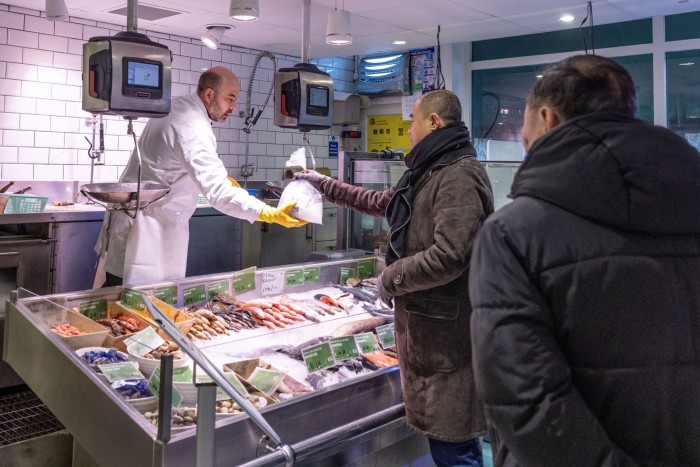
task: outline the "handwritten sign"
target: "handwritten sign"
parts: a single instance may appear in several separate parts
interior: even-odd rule
[[[285,271],[274,271],[270,272],[264,272],[262,276],[262,295],[275,295],[283,293],[285,281]]]

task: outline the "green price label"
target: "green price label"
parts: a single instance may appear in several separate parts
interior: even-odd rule
[[[375,329],[380,343],[383,349],[387,349],[395,346],[395,327],[394,323],[390,323],[385,325],[379,326]]]
[[[368,333],[363,333],[354,335],[355,340],[358,347],[361,353],[367,353],[380,350],[380,348],[374,334],[370,332],[366,332]]]
[[[344,285],[345,283],[346,285],[347,279],[348,279],[354,276],[354,268],[345,268],[341,267],[340,272],[340,284]]]
[[[178,294],[178,290],[177,285],[168,286],[155,289],[154,294],[155,297],[164,302],[171,305],[177,305]]]
[[[105,318],[107,318],[107,312],[108,310],[107,299],[98,299],[88,300],[80,303],[79,308],[80,313],[89,318],[95,320]]]
[[[173,369],[173,382],[193,382],[194,376],[192,370],[188,365],[184,367],[176,368]]]
[[[365,279],[369,278],[374,277],[375,273],[375,258],[369,258],[367,259],[363,259],[358,261],[358,274],[360,279]]]
[[[304,270],[298,269],[300,270],[290,270],[286,272],[285,277],[285,285],[288,286],[304,285]]]
[[[233,275],[233,288],[236,293],[243,293],[248,291],[255,290],[255,267],[251,268],[248,268]]]
[[[237,392],[245,397],[249,395],[249,393],[241,382],[236,374],[232,372],[229,372],[224,375],[226,379],[230,382]],[[227,400],[232,399],[232,396],[222,389],[221,387],[217,386],[216,395],[216,401]],[[196,383],[208,383],[213,382],[212,378],[205,374],[201,375],[196,375]]]
[[[128,288],[123,288],[120,299],[122,304],[127,307],[143,311],[145,309],[145,305],[141,296],[143,292],[136,290]]]
[[[201,302],[206,301],[205,284],[200,284],[189,288],[183,289],[183,299],[184,305],[192,305]]]
[[[306,268],[303,270],[304,278],[304,283],[316,283],[320,282],[320,267],[314,267],[310,268]]]
[[[229,293],[229,284],[227,279],[220,281],[208,284],[208,289],[207,295],[209,299],[213,298],[220,295],[225,295]]]
[[[309,372],[314,372],[333,366],[335,363],[333,356],[331,347],[329,341],[303,349],[302,354],[306,366]]]
[[[154,394],[158,397],[160,396],[160,367],[156,367],[154,371],[148,381],[148,386]],[[175,387],[172,385],[172,406],[179,407],[182,401],[182,397]]]
[[[359,354],[355,340],[353,336],[344,336],[342,337],[334,338],[329,341],[332,349],[335,360],[338,361],[359,357]]]

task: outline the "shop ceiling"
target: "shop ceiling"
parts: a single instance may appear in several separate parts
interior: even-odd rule
[[[440,44],[498,38],[576,28],[587,15],[587,2],[572,0],[310,0],[310,58],[363,55],[431,46],[437,44],[437,26],[440,25]],[[158,32],[199,39],[208,24],[228,24],[235,27],[226,31],[222,43],[297,57],[301,56],[302,0],[260,0],[260,19],[252,22],[234,21],[228,17],[229,0],[143,0],[138,2],[138,30]],[[593,0],[592,5],[594,25],[605,24],[700,10],[700,0]],[[70,16],[126,26],[126,0],[65,0]],[[325,38],[328,11],[336,8],[351,11],[353,44],[340,46],[326,45]],[[44,0],[0,0],[1,3],[44,11]],[[558,18],[567,12],[576,18],[570,23],[559,22]],[[391,45],[392,40],[406,40],[406,45]],[[122,14],[112,13],[120,9]]]

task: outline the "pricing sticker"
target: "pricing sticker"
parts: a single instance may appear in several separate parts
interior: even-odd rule
[[[176,368],[173,369],[173,382],[193,382],[194,378],[192,370],[188,365],[184,367]]]
[[[141,295],[143,292],[136,290],[128,288],[123,288],[120,299],[121,303],[126,307],[136,309],[141,311],[145,310],[145,305]]]
[[[159,347],[166,341],[159,335],[157,333],[153,327],[149,326],[144,329],[125,338],[124,343],[130,353],[138,356],[142,356]]]
[[[314,267],[310,268],[306,268],[303,270],[304,278],[304,283],[316,283],[320,282],[320,267]]]
[[[387,349],[395,346],[396,343],[395,338],[395,327],[394,323],[390,323],[385,325],[379,326],[375,329],[377,333],[377,335],[379,342],[383,349]]]
[[[172,285],[170,286],[162,287],[154,290],[154,296],[160,300],[168,304],[173,305],[177,305],[178,294],[178,290],[177,285]]]
[[[282,372],[272,369],[267,369],[259,367],[256,367],[246,381],[254,387],[267,395],[272,395],[283,380],[285,376]]]
[[[347,280],[348,279],[354,276],[354,268],[345,268],[341,267],[340,270],[340,284],[346,284]]]
[[[333,352],[334,358],[336,361],[340,361],[352,358],[359,357],[359,354],[354,336],[342,336],[344,337],[332,338],[330,341],[331,348]]]
[[[160,367],[157,367],[152,374],[148,381],[148,386],[154,394],[158,397],[160,397]],[[177,389],[173,385],[172,388],[171,394],[172,402],[172,406],[179,407],[182,401],[182,397]]]
[[[304,285],[304,270],[298,269],[300,270],[290,270],[286,271],[285,276],[285,285],[288,286]]]
[[[233,288],[236,293],[243,293],[248,291],[255,290],[255,272],[256,268],[254,267],[252,268],[248,268],[238,272],[233,275]]]
[[[374,277],[375,273],[375,258],[369,258],[367,259],[363,259],[358,261],[358,274],[360,279],[365,279],[369,278]]]
[[[273,271],[269,272],[264,272],[262,276],[262,295],[275,295],[283,293],[284,289],[285,271]]]
[[[107,314],[108,308],[107,299],[104,298],[100,299],[96,299],[84,301],[80,303],[79,308],[80,313],[89,318],[93,320],[107,318]]]
[[[303,349],[302,354],[306,366],[309,372],[314,372],[333,366],[335,363],[331,347],[329,341]]]
[[[213,283],[209,283],[207,287],[207,295],[210,300],[216,296],[229,294],[229,284],[228,280],[221,280]]]
[[[127,362],[123,362],[99,365],[97,365],[100,370],[105,376],[110,383],[121,380],[130,379],[143,379],[144,375],[139,371],[133,361],[129,361]]]
[[[363,333],[354,335],[355,340],[358,347],[361,353],[367,353],[380,350],[379,345],[374,334],[370,332],[366,332],[368,333]]]
[[[197,303],[206,301],[205,284],[200,284],[195,286],[183,289],[183,301],[185,305],[192,305]]]
[[[240,394],[245,397],[248,397],[249,393],[241,382],[237,375],[233,372],[229,372],[224,375],[225,377],[232,385],[237,391]],[[232,396],[222,389],[221,387],[217,386],[216,395],[216,401],[227,400],[232,399]],[[210,383],[214,380],[206,374],[196,375],[196,383]]]

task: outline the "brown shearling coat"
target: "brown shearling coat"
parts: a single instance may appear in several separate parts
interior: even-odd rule
[[[419,189],[412,203],[412,214],[406,240],[406,255],[386,268],[382,275],[383,285],[395,298],[395,331],[408,425],[415,431],[431,438],[449,442],[461,442],[483,435],[486,429],[482,405],[477,397],[471,367],[470,320],[471,310],[468,292],[468,270],[472,246],[477,230],[494,210],[491,185],[484,167],[473,155],[473,148],[469,146],[447,153],[437,161],[419,183]],[[366,214],[382,218],[395,189],[377,191],[330,180],[323,183],[323,190],[328,200]]]

